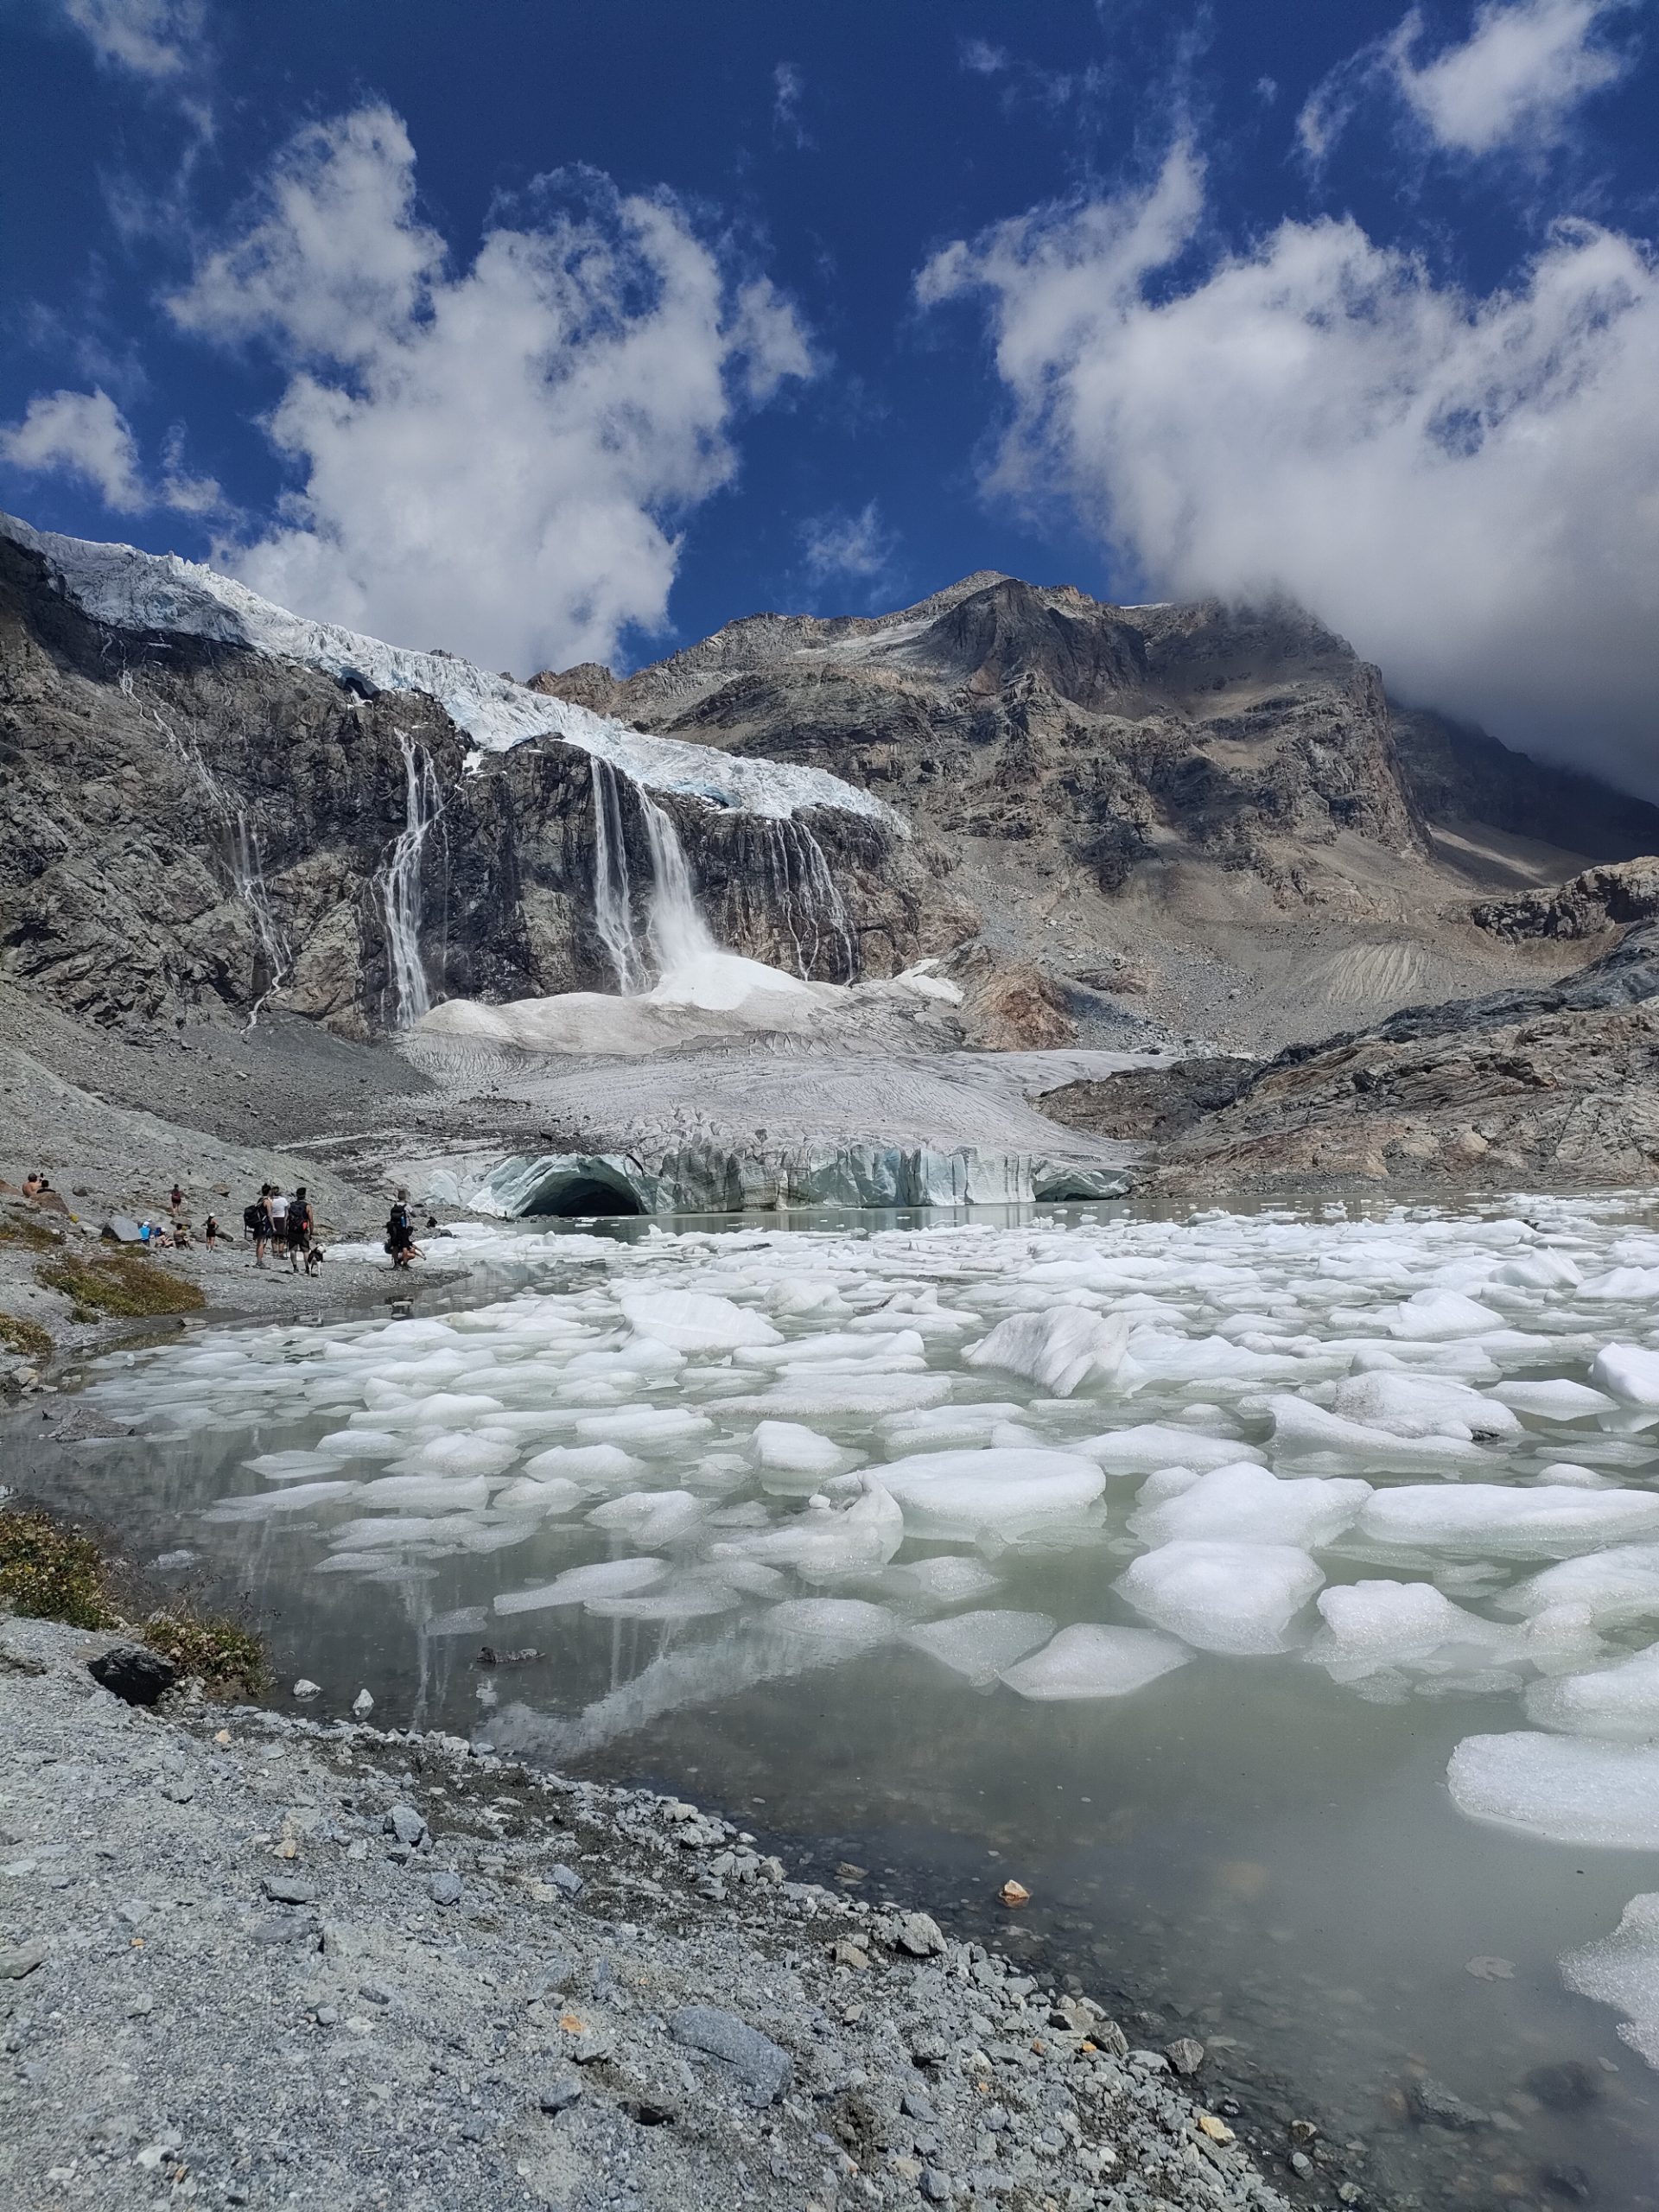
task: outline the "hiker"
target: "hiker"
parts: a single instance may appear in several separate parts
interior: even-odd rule
[[[306,1187],[297,1186],[286,1211],[286,1237],[291,1272],[298,1272],[302,1257],[308,1254],[315,1224]]]
[[[46,1185],[44,1177],[37,1171],[33,1171],[26,1177],[22,1185],[22,1196],[33,1199]]]
[[[265,1264],[265,1253],[275,1232],[270,1208],[270,1188],[269,1185],[262,1185],[257,1198],[245,1208],[244,1213],[245,1231],[254,1242],[256,1267],[263,1268]]]
[[[171,1190],[169,1200],[170,1210],[176,1214],[184,1204],[184,1195],[180,1185],[175,1182]]]
[[[388,1217],[385,1249],[391,1255],[395,1268],[406,1268],[413,1259],[422,1255],[414,1242],[406,1189],[400,1188]]]
[[[280,1245],[285,1239],[286,1212],[289,1203],[288,1197],[275,1185],[270,1185],[268,1192],[269,1208],[275,1241]]]
[[[207,1217],[203,1235],[203,1243],[208,1250],[215,1249],[219,1233],[219,1227],[216,1216],[211,1214]]]

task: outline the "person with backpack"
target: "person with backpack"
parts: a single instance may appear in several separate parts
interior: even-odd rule
[[[286,1238],[291,1272],[298,1272],[302,1259],[308,1255],[315,1228],[314,1216],[309,1204],[306,1186],[297,1186],[289,1204],[286,1213]]]
[[[391,1257],[394,1268],[406,1268],[414,1258],[422,1256],[414,1241],[406,1189],[400,1188],[388,1217],[385,1249]]]
[[[270,1205],[270,1185],[263,1184],[257,1198],[244,1210],[244,1229],[255,1243],[255,1266],[263,1268],[265,1264],[265,1255],[275,1232]]]

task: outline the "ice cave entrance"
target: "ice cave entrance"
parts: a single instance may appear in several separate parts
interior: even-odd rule
[[[642,1216],[645,1210],[638,1194],[622,1176],[600,1168],[554,1171],[537,1189],[530,1203],[522,1210],[525,1215],[570,1219],[602,1216]]]

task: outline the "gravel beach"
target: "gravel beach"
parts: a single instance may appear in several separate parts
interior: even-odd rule
[[[1139,2050],[1089,1998],[1048,1986],[919,1914],[871,1907],[791,1877],[752,1837],[681,1801],[536,1772],[460,1739],[193,1703],[187,1688],[152,1710],[123,1703],[86,1670],[116,1638],[12,1618],[0,1624],[0,1731],[8,1750],[0,1821],[0,2199],[16,2212],[157,2205],[391,2207],[407,2212],[488,2212],[515,2206],[837,2212],[868,2202],[1096,2212],[1282,2207],[1224,2120],[1204,2108],[1178,2077],[1205,2064],[1197,2044]]]

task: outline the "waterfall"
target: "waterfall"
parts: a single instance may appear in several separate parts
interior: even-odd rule
[[[632,906],[632,890],[616,772],[611,764],[595,754],[589,756],[594,828],[594,902],[597,931],[615,970],[618,990],[626,996],[643,988],[642,963],[634,938]]]
[[[592,754],[590,773],[594,828],[593,894],[595,929],[624,996],[647,989],[652,975],[661,977],[693,967],[721,950],[699,905],[685,852],[672,817],[642,785],[613,764]],[[851,982],[857,973],[856,940],[823,849],[810,830],[792,817],[765,821],[761,826],[765,904],[769,918],[778,919],[793,947],[795,971],[810,978],[830,947],[835,980]],[[643,944],[634,918],[634,883],[630,872],[620,785],[626,784],[643,824],[651,870]]]
[[[257,1015],[265,998],[281,984],[292,957],[271,909],[264,883],[263,867],[257,831],[250,826],[245,810],[235,810],[232,867],[235,887],[249,910],[264,963],[265,987],[251,1001],[247,1025],[249,1031],[257,1026]]]
[[[430,758],[401,731],[397,734],[404,765],[406,785],[404,826],[396,840],[386,866],[374,879],[383,903],[397,1028],[409,1028],[429,1010],[432,1001],[422,957],[419,938],[423,910],[422,865],[424,846],[442,810],[442,803]]]
[[[649,941],[660,973],[665,975],[694,964],[720,950],[698,907],[685,855],[672,819],[641,789],[638,790],[654,874],[649,925]]]
[[[812,976],[828,938],[835,949],[835,972],[830,980],[850,982],[857,973],[856,945],[844,904],[822,849],[810,828],[791,817],[766,823],[766,869],[771,901],[793,946],[796,970],[804,977]]]

